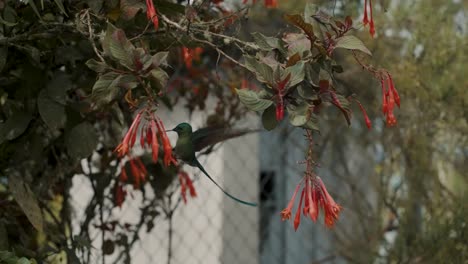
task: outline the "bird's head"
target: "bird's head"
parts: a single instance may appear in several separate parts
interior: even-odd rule
[[[179,136],[182,135],[191,134],[192,132],[192,128],[190,124],[184,122],[177,125],[172,131],[176,132]]]

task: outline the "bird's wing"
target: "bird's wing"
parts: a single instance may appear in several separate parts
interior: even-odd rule
[[[196,131],[192,134],[192,141],[194,148],[195,152],[201,151],[203,149],[229,139],[245,135],[246,134],[259,131],[261,130],[245,129],[232,129],[228,127],[222,127],[207,127],[200,129]]]

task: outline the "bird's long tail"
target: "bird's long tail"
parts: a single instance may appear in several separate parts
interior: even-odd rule
[[[239,203],[251,206],[257,206],[257,204],[255,203],[245,201],[235,197],[226,191],[210,176],[196,158],[194,164],[211,180],[225,195],[226,195],[230,198]]]

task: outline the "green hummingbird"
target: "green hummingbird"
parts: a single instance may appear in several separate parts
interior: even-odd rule
[[[193,132],[190,124],[184,122],[179,124],[173,129],[167,131],[174,131],[179,135],[174,150],[176,157],[192,167],[196,167],[202,171],[223,193],[232,199],[240,203],[251,206],[256,206],[257,203],[247,202],[233,196],[226,191],[208,174],[204,168],[196,158],[196,152],[197,152],[207,147],[228,139],[241,136],[255,130],[233,130],[222,127],[206,127]]]

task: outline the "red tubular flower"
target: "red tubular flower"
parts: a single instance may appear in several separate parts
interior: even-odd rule
[[[278,7],[278,3],[277,0],[265,0],[264,3],[265,7],[272,8],[276,8]]]
[[[375,29],[373,17],[372,2],[372,0],[369,0],[370,17],[369,30],[370,35],[373,37],[374,37],[375,33]]]
[[[373,17],[372,2],[372,0],[365,0],[364,3],[364,14],[363,21],[362,21],[365,27],[368,23],[369,25],[369,32],[372,37],[374,37],[375,33],[375,29]],[[368,7],[369,8],[370,16],[370,21],[369,19],[367,11]]]
[[[157,124],[155,120],[153,118],[151,121],[151,126],[150,124],[151,129],[146,133],[150,133],[150,136],[147,135],[147,140],[148,142],[148,137],[151,143],[152,153],[152,158],[155,163],[158,161],[159,147],[157,136]]]
[[[197,196],[193,183],[188,174],[184,171],[180,171],[178,177],[179,175],[179,180],[181,187],[181,192],[182,198],[185,204],[187,201],[186,192],[188,187],[189,192],[191,197],[194,198]]]
[[[365,27],[369,22],[367,11],[367,0],[365,0],[364,3],[364,14],[363,21],[362,21]]]
[[[138,128],[139,125],[141,120],[142,112],[140,111],[137,115],[132,123],[132,124],[124,137],[122,141],[116,148],[113,152],[117,152],[118,156],[121,157],[127,154],[128,154],[129,151],[133,146],[136,140],[136,136]]]
[[[168,137],[166,133],[165,128],[161,120],[160,119],[158,123],[158,127],[163,146],[164,154],[164,159],[163,159],[165,166],[169,166],[171,163],[175,165],[177,165],[177,161],[175,159],[172,155],[172,146]]]
[[[197,62],[200,61],[201,57],[200,57],[203,52],[203,48],[199,47],[192,49],[186,47],[182,47],[182,54],[183,60],[186,66],[186,68],[190,70],[192,67],[193,60]]]
[[[157,16],[155,6],[154,8],[153,0],[146,0],[147,14],[147,16],[148,20],[152,21],[152,22],[154,26],[155,30],[158,30],[159,25],[159,21]]]
[[[301,185],[301,183],[300,183],[297,185],[292,197],[289,202],[286,208],[281,211],[281,219],[282,221],[289,220],[291,216],[292,206],[293,208],[294,202],[295,200],[298,192]]]
[[[324,208],[325,216],[325,225],[329,228],[333,228],[334,224],[338,218],[341,210],[341,206],[337,204],[328,192],[320,177],[316,177],[316,181],[318,184],[319,189],[321,194],[321,199],[320,199],[323,210]]]
[[[139,189],[142,181],[145,181],[147,171],[142,162],[137,158],[135,158],[130,160],[130,167],[132,174],[134,182],[134,184],[133,184],[135,189]]]
[[[117,183],[115,187],[114,200],[114,204],[120,208],[125,200],[125,198],[127,193],[123,188],[123,186]]]
[[[381,86],[382,84],[383,108],[383,112],[386,117],[386,122],[388,126],[392,126],[396,125],[397,121],[395,117],[393,112],[395,104],[399,107],[400,107],[400,98],[396,89],[394,86],[393,81],[390,74],[387,72],[385,77],[384,75],[380,76]],[[387,80],[387,89],[385,86],[384,82],[384,78],[388,79]]]
[[[119,177],[119,180],[122,182],[127,182],[128,180],[128,176],[124,166],[122,166],[121,169],[121,173]]]
[[[391,76],[387,71],[388,83],[389,89],[390,91],[393,95],[395,102],[396,103],[399,108],[400,106],[400,98],[398,93],[394,86],[393,81]]]
[[[328,192],[320,177],[307,173],[304,177],[305,184],[301,194],[299,205],[295,214],[294,225],[294,229],[297,230],[300,224],[301,211],[305,217],[310,217],[312,221],[316,222],[319,214],[319,205],[323,209],[325,217],[325,224],[328,228],[332,228],[337,219],[342,208],[339,204],[337,204]],[[288,205],[281,213],[282,221],[290,219],[291,215],[291,211],[297,194],[302,185],[301,181],[297,186],[293,195]],[[304,199],[304,207],[301,206]]]
[[[359,101],[355,99],[356,102],[360,108],[361,112],[363,113],[366,125],[369,130],[371,129],[372,125],[370,120],[365,109]]]
[[[305,189],[306,191],[305,187],[302,191],[298,207],[296,211],[296,213],[294,221],[294,228],[296,232],[300,224],[301,209],[303,200],[305,195]]]

